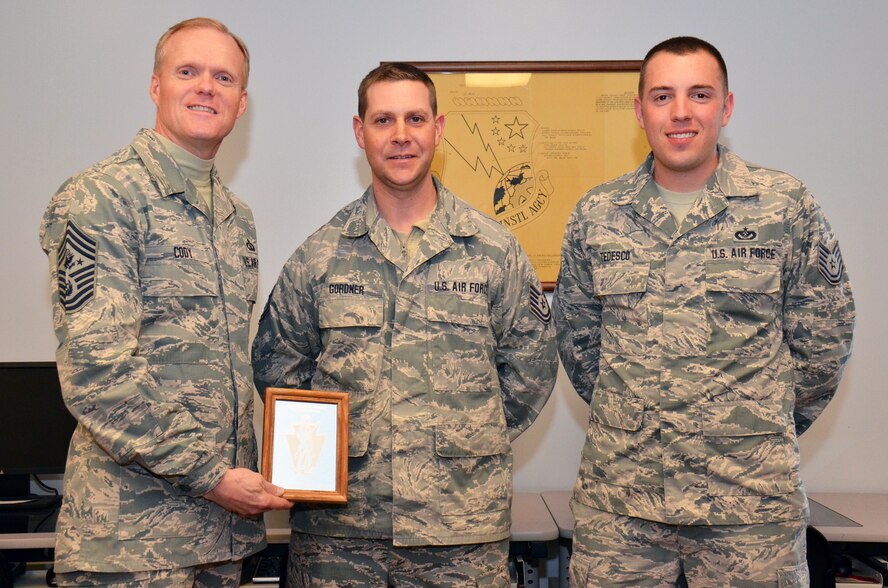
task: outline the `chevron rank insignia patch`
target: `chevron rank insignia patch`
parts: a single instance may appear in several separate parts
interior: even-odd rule
[[[97,242],[72,222],[68,221],[57,257],[59,299],[66,312],[73,312],[82,308],[94,295],[95,291]]]
[[[826,281],[832,285],[837,285],[841,282],[844,272],[844,264],[838,242],[834,242],[830,249],[821,242],[818,246],[818,265],[819,271]]]
[[[530,310],[542,323],[547,324],[551,321],[551,313],[544,293],[539,290],[535,287],[531,285],[530,288]]]

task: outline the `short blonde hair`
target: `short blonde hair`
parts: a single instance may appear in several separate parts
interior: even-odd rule
[[[249,52],[246,45],[243,40],[233,33],[221,22],[212,18],[198,17],[179,22],[168,29],[160,38],[157,43],[155,51],[154,68],[154,73],[158,75],[165,53],[166,45],[170,38],[176,33],[182,30],[192,28],[211,28],[229,35],[235,42],[242,53],[244,58],[244,64],[241,88],[246,89],[249,76],[250,64],[250,59]]]

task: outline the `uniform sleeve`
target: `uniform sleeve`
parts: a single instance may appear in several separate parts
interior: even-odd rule
[[[259,322],[258,332],[253,344],[252,357],[255,385],[264,400],[266,387],[309,388],[316,366],[316,360],[320,352],[320,334],[318,324],[318,308],[305,259],[304,248],[299,248],[285,265],[269,297]]]
[[[498,306],[496,364],[501,391],[504,396],[504,404],[510,440],[517,438],[537,417],[551,394],[557,374],[557,360],[554,328],[549,307],[539,281],[526,255],[514,239],[504,264],[503,298]]]
[[[803,195],[790,218],[793,250],[784,293],[784,337],[790,349],[794,368],[795,405],[794,416],[797,435],[803,433],[822,412],[835,393],[845,366],[850,355],[855,312],[851,288],[839,245],[822,211],[803,187]]]
[[[554,296],[553,311],[557,332],[559,353],[566,372],[576,391],[586,402],[590,402],[599,371],[601,315],[601,305],[595,296],[591,269],[592,265],[584,243],[584,225],[580,218],[579,206],[572,214],[567,225],[563,242],[560,272]]]
[[[81,176],[64,185],[49,204],[41,228],[41,244],[49,259],[54,328],[59,342],[57,362],[64,401],[81,426],[85,427],[94,441],[122,466],[134,462],[170,482],[182,493],[200,497],[215,486],[227,469],[210,442],[203,440],[200,426],[182,405],[162,399],[148,371],[147,360],[139,354],[138,341],[142,310],[138,255],[141,242],[133,213],[134,205],[125,189],[111,177]]]

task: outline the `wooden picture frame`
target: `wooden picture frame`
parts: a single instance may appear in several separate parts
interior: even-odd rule
[[[267,388],[265,399],[263,450],[261,472],[265,479],[285,489],[284,498],[298,502],[347,503],[348,455],[348,393],[338,392],[277,388]]]
[[[553,290],[560,267],[560,253],[565,225],[576,204],[591,188],[635,169],[646,157],[650,149],[635,116],[634,107],[641,61],[537,61],[485,62],[410,62],[430,75],[436,86],[438,113],[446,115],[444,134],[433,159],[432,170],[452,192],[511,230],[523,247],[546,290]]]

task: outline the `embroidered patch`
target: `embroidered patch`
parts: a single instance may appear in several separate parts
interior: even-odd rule
[[[826,247],[823,243],[819,243],[818,248],[818,263],[819,271],[828,283],[832,285],[837,285],[841,282],[844,272],[844,264],[838,242],[834,242],[831,248]]]
[[[610,263],[626,261],[632,261],[632,252],[624,250],[608,250],[606,251],[599,251],[598,253],[601,263]]]
[[[758,235],[755,230],[751,230],[744,226],[743,229],[739,230],[734,233],[734,237],[735,241],[744,242],[748,242],[757,240]]]
[[[550,309],[546,298],[544,294],[533,286],[530,286],[530,310],[542,323],[549,324],[551,317]]]
[[[95,290],[97,242],[73,223],[68,221],[57,258],[59,299],[66,312],[73,312],[79,310],[94,296]]]

